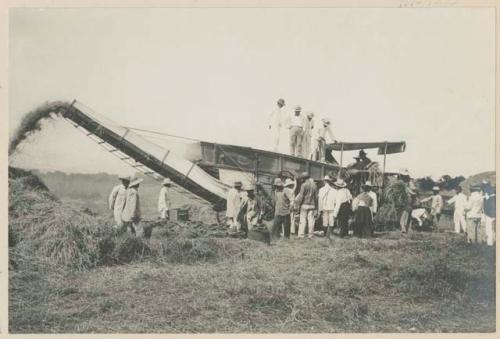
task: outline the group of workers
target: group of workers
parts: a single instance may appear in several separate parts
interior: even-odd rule
[[[301,184],[299,192],[295,194],[295,181],[289,178],[284,179],[278,178],[274,179],[273,188],[274,218],[271,230],[272,238],[277,239],[282,234],[285,239],[289,239],[291,234],[296,234],[298,238],[306,238],[306,231],[308,239],[314,237],[316,219],[321,218],[323,226],[326,230],[326,237],[330,239],[336,223],[339,229],[339,237],[346,237],[349,233],[349,221],[353,215],[353,236],[364,237],[371,237],[373,233],[373,219],[377,211],[377,196],[370,181],[365,182],[362,186],[362,192],[354,198],[349,190],[345,181],[340,178],[334,179],[328,175],[324,177],[322,187],[318,189],[316,182],[310,177],[309,173],[304,172],[297,178]],[[263,205],[255,195],[253,186],[243,188],[241,181],[236,181],[233,188],[228,192],[226,215],[228,219],[230,229],[236,232],[241,231],[246,232],[256,227],[262,223]],[[295,221],[298,212],[299,218],[298,229]]]
[[[115,228],[124,230],[129,233],[134,234],[139,237],[144,237],[144,229],[141,223],[141,211],[139,193],[138,188],[143,179],[136,176],[124,176],[119,176],[120,184],[115,186],[112,190],[108,200],[109,209],[113,211],[115,224]],[[167,178],[163,180],[158,199],[158,210],[161,219],[169,219],[169,211],[171,207],[170,190],[172,184],[171,179]]]
[[[453,218],[456,233],[465,233],[468,243],[485,243],[491,246],[495,243],[496,195],[495,191],[489,182],[484,181],[479,185],[470,186],[470,196],[465,195],[460,186],[455,189],[456,194],[446,202],[454,205],[454,214]]]
[[[301,106],[295,106],[293,114],[289,114],[286,109],[285,99],[280,98],[277,102],[277,108],[270,113],[269,120],[269,127],[273,136],[273,150],[277,153],[280,143],[280,136],[282,127],[289,129],[289,142],[291,155],[319,161],[325,161],[325,149],[327,137],[331,138],[331,143],[336,141],[330,126],[330,120],[326,118],[321,119],[321,124],[316,125],[313,111],[303,115]]]

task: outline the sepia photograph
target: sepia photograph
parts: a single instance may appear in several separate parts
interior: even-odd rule
[[[393,7],[266,7],[266,1],[252,7],[196,7],[192,2],[180,7],[9,7],[8,12],[8,213],[8,333],[166,333],[484,333],[496,333],[496,7],[413,7],[410,0]]]

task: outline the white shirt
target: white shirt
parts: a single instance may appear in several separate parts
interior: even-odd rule
[[[333,187],[326,183],[323,187],[321,187],[318,193],[318,199],[319,211],[334,211],[335,207],[336,196],[337,190]]]
[[[227,197],[226,206],[227,206],[226,211],[226,216],[230,218],[236,218],[240,209],[241,197],[240,193],[234,188],[231,188],[228,193]]]
[[[322,123],[321,127],[320,125],[317,132],[317,138],[320,139],[326,140],[327,133],[331,139],[332,141],[336,139],[335,138],[329,124],[325,127]]]
[[[446,202],[449,204],[455,203],[455,213],[459,213],[461,214],[465,213],[465,210],[467,206],[467,198],[465,194],[461,192],[461,193],[455,195],[455,196]]]
[[[304,130],[304,134],[311,137],[314,126],[314,121],[312,117],[310,121],[307,117],[303,119],[304,125],[303,123]]]
[[[274,110],[271,113],[269,119],[269,125],[270,125],[272,129],[278,129],[281,127],[283,119],[285,116],[285,106],[281,107],[278,107]]]
[[[473,192],[469,198],[469,200],[467,206],[468,211],[467,214],[467,218],[481,218],[481,217],[483,213],[484,202],[482,194],[478,192]]]
[[[338,214],[342,203],[352,200],[352,196],[350,192],[347,188],[342,188],[337,190],[335,200],[334,216],[337,217]]]
[[[303,127],[304,125],[304,120],[302,115],[295,116],[297,115],[293,114],[292,114],[289,119],[289,128],[294,127]]]
[[[372,206],[370,208],[373,214],[377,212],[378,205],[377,200],[377,194],[375,192],[371,191],[368,192],[368,193],[371,198],[372,198],[373,202]]]

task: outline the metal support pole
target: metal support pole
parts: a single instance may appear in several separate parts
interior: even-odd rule
[[[382,181],[382,188],[384,188],[385,180],[386,161],[387,147],[387,142],[385,142],[384,149],[384,155],[383,164]]]
[[[344,144],[342,144],[341,147],[341,152],[340,163],[340,167],[342,167],[343,161],[343,154]]]

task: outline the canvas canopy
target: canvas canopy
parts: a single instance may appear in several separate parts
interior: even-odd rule
[[[378,155],[400,153],[405,151],[406,144],[403,140],[402,142],[340,142],[332,143],[328,145],[330,150],[339,151],[349,151],[365,149],[369,149],[378,148]]]

